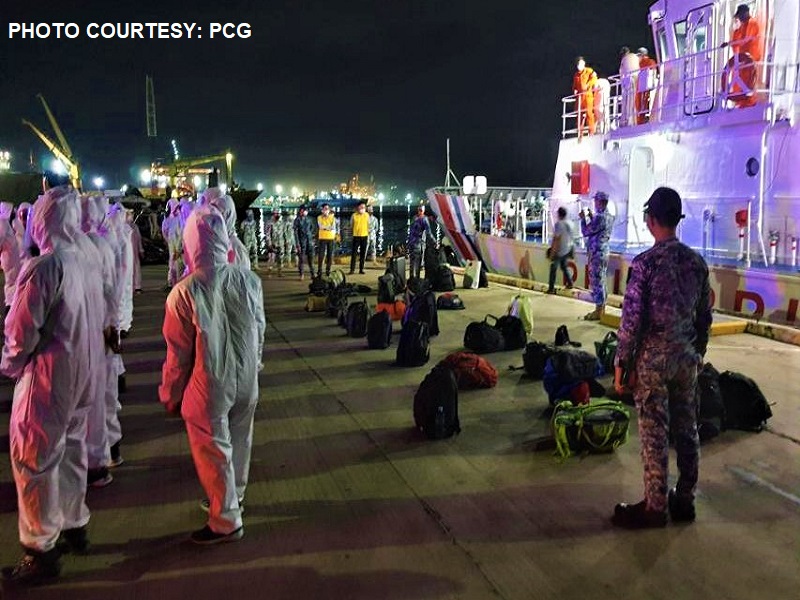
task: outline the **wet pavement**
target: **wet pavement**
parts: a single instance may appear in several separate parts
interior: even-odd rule
[[[128,390],[122,397],[123,463],[110,487],[89,490],[91,553],[87,557],[66,556],[60,581],[27,591],[4,587],[3,598],[60,599],[251,598],[291,599],[500,598],[508,599],[635,598],[799,598],[800,566],[800,348],[743,333],[712,338],[707,358],[720,370],[742,371],[756,380],[774,407],[768,430],[758,434],[730,431],[703,447],[696,524],[639,532],[612,529],[609,518],[615,502],[640,500],[642,473],[635,422],[628,443],[612,454],[559,460],[549,451],[536,451],[537,441],[548,434],[547,399],[541,384],[507,368],[522,365],[521,350],[486,356],[499,369],[498,387],[460,394],[461,436],[436,443],[423,439],[412,429],[412,401],[417,385],[438,360],[461,347],[467,322],[503,313],[516,289],[496,283],[482,290],[457,290],[468,309],[439,313],[441,335],[431,341],[431,362],[420,368],[393,367],[397,338],[388,350],[367,350],[365,340],[348,338],[332,318],[304,312],[307,283],[292,276],[263,278],[268,325],[260,404],[256,416],[251,483],[246,494],[245,537],[241,542],[205,548],[188,543],[188,534],[205,523],[198,503],[203,495],[194,472],[181,419],[166,416],[156,397],[165,348],[161,333],[164,267],[145,267],[145,293],[135,298],[134,329],[125,346]],[[590,307],[584,301],[524,290],[531,296],[536,316],[533,338],[550,341],[558,325],[567,323],[571,337],[590,350],[609,328],[579,319]],[[12,386],[0,383],[0,563],[9,565],[18,558],[15,494],[9,466],[7,425]],[[352,280],[377,288],[378,267]]]

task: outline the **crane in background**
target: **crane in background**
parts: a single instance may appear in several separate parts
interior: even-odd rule
[[[80,169],[77,161],[60,127],[41,92],[36,96],[42,104],[59,144],[53,141],[35,125],[26,119],[22,119],[22,123],[30,128],[34,133],[63,165],[66,170],[72,185],[76,190],[81,190],[81,186]]]

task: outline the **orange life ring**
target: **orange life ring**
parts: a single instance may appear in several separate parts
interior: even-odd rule
[[[728,99],[735,100],[743,99],[755,94],[756,74],[755,62],[748,53],[739,53],[731,57],[723,70],[721,85],[722,90],[726,95]]]

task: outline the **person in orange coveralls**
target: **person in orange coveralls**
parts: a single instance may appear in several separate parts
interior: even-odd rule
[[[642,124],[648,122],[650,118],[650,100],[651,90],[656,87],[656,80],[658,76],[657,67],[657,63],[653,58],[649,56],[647,48],[642,47],[637,50],[637,54],[639,58],[639,75],[637,81],[636,108],[636,124]]]
[[[583,133],[585,127],[590,135],[594,134],[596,129],[596,124],[594,110],[594,89],[597,84],[598,79],[594,70],[587,66],[583,57],[577,57],[576,71],[573,77],[573,92],[578,95],[580,112],[579,111],[578,127],[579,133]]]
[[[757,85],[757,63],[762,60],[763,39],[760,26],[756,20],[751,18],[749,6],[742,4],[737,7],[734,17],[734,29],[730,43],[734,56],[728,64],[732,69],[727,83],[729,92],[737,107],[746,107],[755,105],[756,101],[755,89]],[[738,63],[738,67],[734,66]]]

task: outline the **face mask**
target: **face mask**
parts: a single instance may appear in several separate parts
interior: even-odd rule
[[[583,61],[579,61],[577,64],[577,70],[580,71],[584,70],[585,68],[585,62]]]

